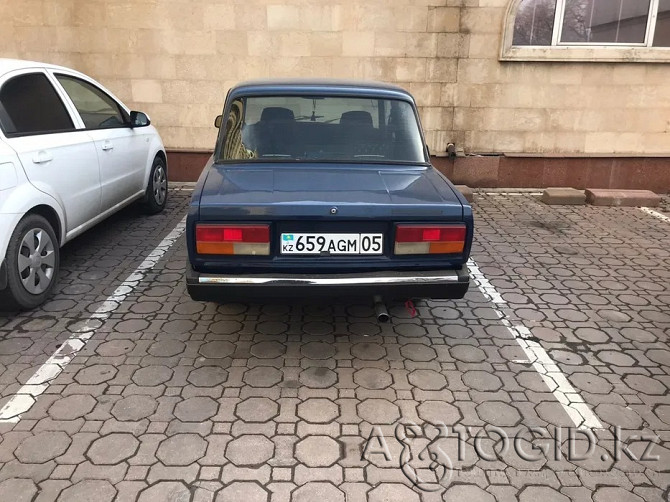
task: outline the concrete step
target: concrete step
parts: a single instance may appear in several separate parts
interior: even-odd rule
[[[465,185],[455,185],[455,188],[465,197],[468,202],[472,203],[474,199],[473,192],[473,190],[469,187]]]
[[[642,206],[645,207],[657,207],[661,202],[663,197],[647,190],[625,190],[603,189],[586,189],[587,202],[595,206],[611,206],[634,207]]]
[[[541,201],[548,205],[584,205],[586,202],[586,194],[582,191],[573,188],[565,187],[551,187],[546,189],[545,189],[541,197]]]

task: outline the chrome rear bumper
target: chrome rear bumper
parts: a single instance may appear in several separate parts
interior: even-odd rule
[[[410,271],[405,272],[391,271],[344,274],[251,274],[247,275],[231,274],[200,274],[189,268],[186,275],[187,287],[190,295],[197,300],[267,299],[272,298],[278,299],[290,297],[331,296],[358,296],[381,295],[387,298],[462,298],[468,289],[469,278],[466,266],[458,270]]]

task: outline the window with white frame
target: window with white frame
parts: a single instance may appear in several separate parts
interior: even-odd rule
[[[532,46],[592,47],[597,46],[628,47],[670,47],[670,0],[521,0],[516,12],[512,45],[517,47]]]

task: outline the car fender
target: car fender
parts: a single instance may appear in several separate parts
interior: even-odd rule
[[[144,186],[148,187],[149,178],[154,159],[160,153],[162,154],[165,160],[166,170],[169,174],[167,163],[167,157],[164,146],[158,133],[154,127],[150,125],[147,128],[151,130],[147,132],[150,138],[150,144],[148,150],[148,155],[146,161],[146,165],[144,179]]]
[[[49,207],[55,211],[58,216],[60,228],[58,236],[62,246],[66,241],[67,217],[63,209],[64,205],[62,199],[50,185],[40,182],[30,182],[24,185],[19,188],[26,190],[26,194],[21,197],[25,197],[23,207],[23,214],[27,213],[33,208],[40,205],[44,205]],[[32,187],[35,191],[30,191],[27,187]]]
[[[61,247],[65,242],[65,215],[62,207],[55,198],[28,183],[25,183],[10,190],[4,191],[9,193],[3,194],[2,204],[0,207],[0,218],[3,222],[0,226],[0,260],[4,258],[6,253],[11,234],[19,222],[25,215],[38,206],[45,206],[51,209],[55,213],[58,220],[60,229],[53,229],[58,235]]]

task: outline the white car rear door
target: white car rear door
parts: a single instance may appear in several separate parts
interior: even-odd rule
[[[118,102],[93,82],[80,76],[55,70],[54,75],[77,110],[88,133],[94,141],[99,157],[102,192],[102,212],[106,211],[144,193],[145,188],[144,183],[148,160],[150,141],[147,129],[131,129],[128,113]]]
[[[66,232],[70,232],[85,224],[99,214],[101,205],[101,182],[98,158],[93,142],[85,130],[75,128],[75,118],[70,113],[54,88],[45,71],[40,69],[30,69],[11,73],[0,78],[0,124],[8,145],[15,150],[19,157],[29,181],[37,188],[56,198],[64,209]]]

